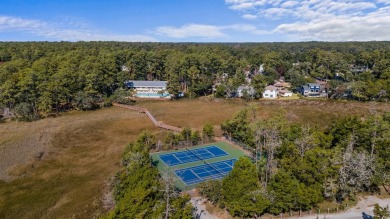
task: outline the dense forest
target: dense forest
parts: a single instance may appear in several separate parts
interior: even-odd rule
[[[346,98],[364,101],[371,100],[388,101],[390,93],[390,42],[350,42],[336,43],[316,42],[294,43],[212,43],[136,43],[114,42],[0,42],[0,107],[7,108],[19,119],[29,120],[71,109],[89,110],[97,108],[125,95],[126,91],[122,90],[125,81],[130,79],[141,80],[168,80],[168,90],[173,96],[184,90],[188,99],[211,94],[213,84],[219,84],[215,96],[226,97],[241,84],[250,83],[259,95],[266,85],[271,84],[282,76],[295,87],[318,78],[329,79],[329,96],[333,98]],[[250,82],[246,81],[249,76]]]

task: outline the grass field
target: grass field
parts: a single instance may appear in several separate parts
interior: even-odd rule
[[[208,159],[207,158],[207,162],[212,163],[220,161],[228,160],[236,158],[237,159],[241,157],[246,156],[242,151],[225,142],[214,142],[216,143],[211,143],[204,145],[202,145],[191,147],[191,149],[199,148],[207,146],[214,145],[220,148],[224,151],[228,153],[228,155],[226,156],[219,157]],[[171,171],[172,171],[185,168],[192,167],[204,164],[203,160],[195,162],[182,164],[169,167],[159,158],[159,155],[172,153],[173,152],[183,151],[186,149],[183,149],[179,150],[172,151],[166,152],[162,152],[150,154],[153,161],[161,173],[165,174]],[[175,185],[182,190],[187,190],[192,189],[196,187],[196,185],[187,185],[183,182],[177,177],[176,178]]]
[[[120,157],[127,143],[134,140],[144,130],[150,130],[154,133],[162,136],[165,132],[155,128],[145,115],[119,108],[112,107],[91,112],[70,112],[55,118],[48,118],[29,123],[11,121],[0,124],[0,218],[90,218],[102,211],[102,197],[106,192],[107,188],[106,184],[119,169]],[[217,135],[221,135],[220,124],[227,119],[231,118],[234,113],[250,104],[240,100],[213,100],[206,99],[170,101],[137,101],[137,105],[147,107],[157,119],[171,125],[201,129],[206,122],[214,125]],[[363,103],[343,101],[305,100],[272,101],[262,100],[254,102],[259,106],[258,115],[264,118],[276,114],[278,110],[283,109],[289,121],[313,124],[319,127],[326,127],[333,119],[349,115],[365,116],[370,114],[370,109],[374,108],[379,112],[390,111],[390,104],[382,103]]]
[[[137,105],[145,107],[160,121],[173,125],[181,127],[188,127],[200,129],[207,122],[213,125],[217,135],[221,135],[220,124],[227,119],[231,118],[234,113],[254,102],[258,107],[258,116],[262,118],[266,118],[271,116],[277,114],[279,110],[283,110],[286,114],[288,121],[314,125],[320,128],[325,127],[333,120],[337,118],[344,117],[348,115],[356,115],[360,117],[366,116],[370,114],[370,109],[374,109],[378,112],[390,111],[390,103],[380,103],[370,102],[366,103],[349,101],[338,101],[315,99],[309,100],[305,99],[299,100],[264,100],[249,102],[237,99],[231,100],[217,99],[213,100],[208,98],[203,99],[170,101],[158,101],[138,100]]]
[[[106,183],[119,169],[120,158],[126,144],[135,139],[142,130],[150,130],[160,132],[153,127],[151,122],[147,120],[145,115],[112,107],[112,108],[89,112],[72,112],[56,118],[49,118],[30,123],[11,122],[0,125],[1,142],[0,147],[0,159],[3,175],[11,175],[0,180],[0,218],[90,218],[102,211],[101,198],[106,190]],[[37,152],[44,153],[39,159],[37,156]]]

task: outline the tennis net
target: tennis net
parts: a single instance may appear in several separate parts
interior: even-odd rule
[[[211,167],[216,171],[220,173],[221,175],[225,175],[225,173],[220,170],[220,169],[216,167],[211,163],[210,163],[205,160],[204,159],[204,163]]]
[[[189,151],[197,157],[199,158],[197,159],[204,160],[202,157],[203,156],[198,155],[200,154],[195,153],[195,150],[191,150],[187,148],[186,150]]]
[[[187,148],[188,152],[189,151],[201,160],[203,160],[203,162],[212,168],[216,171],[220,173],[221,175],[225,175],[224,171],[223,173],[219,168],[217,168],[212,164],[208,162],[203,158],[199,154],[195,153],[195,150],[191,150]]]

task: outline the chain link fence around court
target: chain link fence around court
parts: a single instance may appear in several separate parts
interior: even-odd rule
[[[160,140],[154,145],[152,145],[152,149],[156,152],[171,150],[177,150],[189,148],[196,146],[207,144],[215,142],[213,139],[205,139],[201,138],[198,142],[194,143],[190,141],[185,140],[176,142],[171,144],[169,143],[165,143]]]
[[[229,135],[224,134],[223,136],[225,139],[226,140],[232,142],[237,145],[248,151],[252,151],[250,152],[254,151],[254,148],[250,146],[248,146],[248,145],[233,138],[228,136]]]
[[[253,161],[256,160],[256,152],[255,148],[248,145],[238,140],[228,136],[229,135],[224,134],[223,137],[225,140],[230,142],[240,147],[249,152],[250,152],[251,156],[250,157]],[[263,151],[262,153],[258,153],[257,156],[258,161],[261,157],[267,158],[267,153]]]

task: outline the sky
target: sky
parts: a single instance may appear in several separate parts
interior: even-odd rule
[[[283,42],[318,41],[390,41],[390,0],[248,0],[0,0],[0,41],[117,41],[140,42]]]

